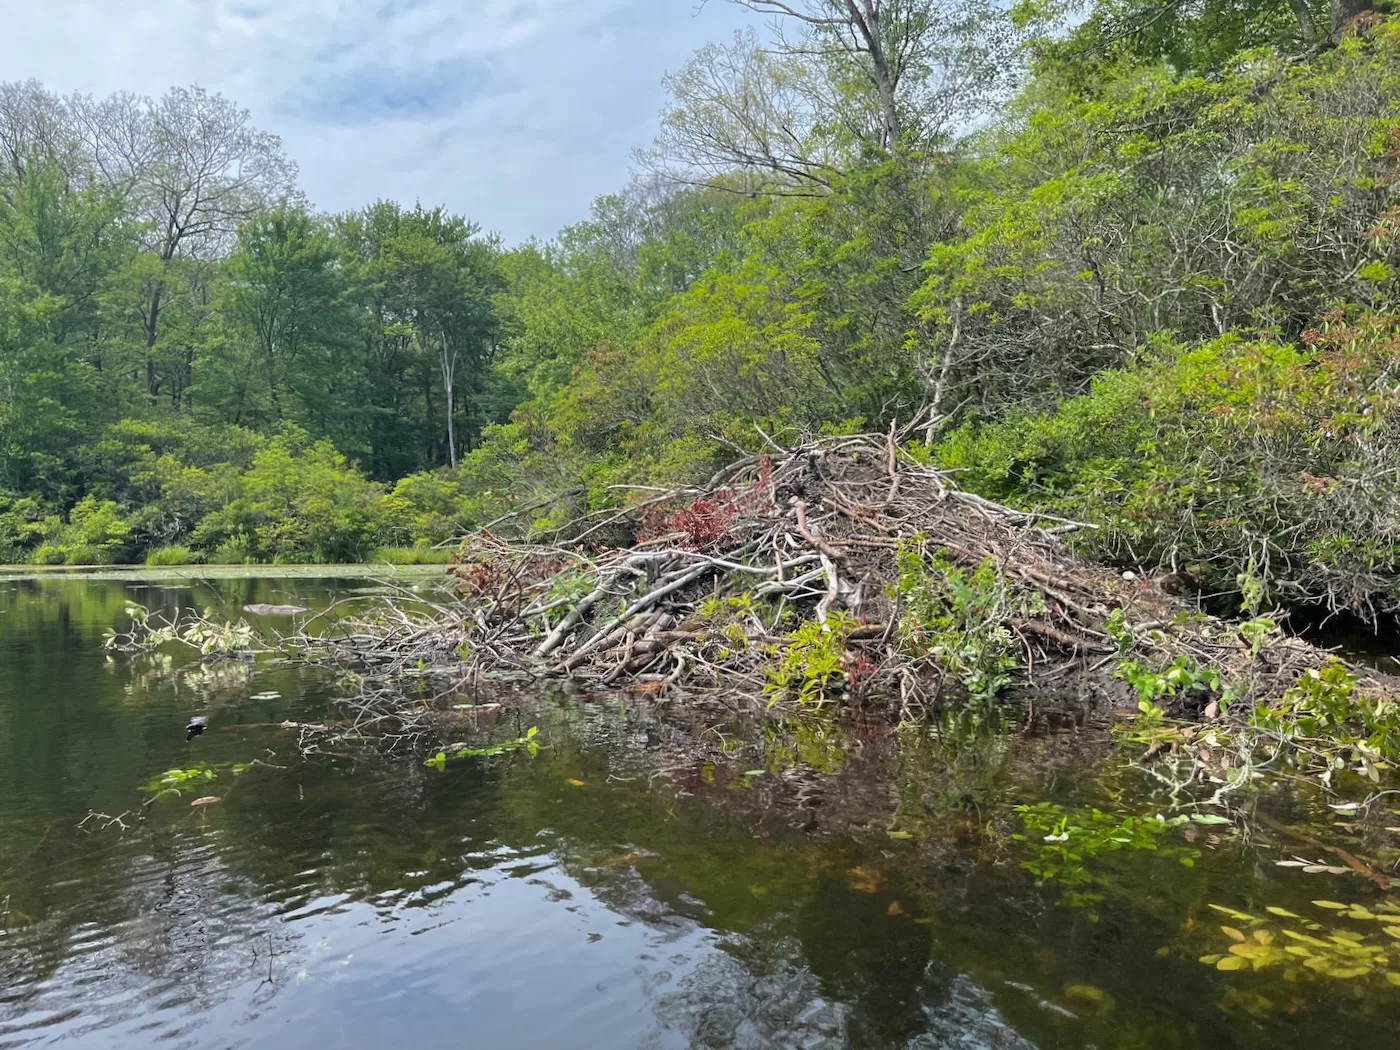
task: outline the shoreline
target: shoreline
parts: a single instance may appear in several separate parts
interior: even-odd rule
[[[439,564],[403,565],[380,563],[345,563],[302,565],[270,565],[256,564],[234,565],[140,566],[104,565],[79,566],[69,565],[45,566],[0,563],[0,580],[71,579],[149,581],[249,578],[254,577],[317,578],[356,578],[380,576],[427,578],[446,575],[447,566]]]

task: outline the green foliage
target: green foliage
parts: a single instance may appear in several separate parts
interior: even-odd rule
[[[1246,610],[1257,611],[1271,598],[1325,601],[1336,607],[1388,606],[1400,592],[1400,536],[1379,506],[1382,489],[1350,487],[1344,479],[1371,477],[1372,466],[1400,451],[1400,409],[1387,380],[1397,338],[1396,319],[1369,312],[1333,313],[1308,332],[1302,346],[1225,337],[1193,349],[1170,348],[1134,370],[1107,374],[1084,396],[1066,401],[1053,413],[951,434],[940,450],[943,464],[964,470],[970,484],[988,494],[1061,511],[1103,527],[1082,541],[1092,553],[1131,562],[1179,565],[1174,577],[1193,587],[1240,590]]]
[[[707,128],[740,136],[701,165],[709,184],[609,195],[552,241],[506,250],[461,216],[384,201],[335,217],[308,212],[283,185],[205,251],[166,242],[125,186],[109,185],[80,142],[0,165],[0,558],[53,562],[143,560],[151,550],[184,545],[209,561],[362,559],[383,548],[423,549],[530,505],[508,528],[546,527],[625,498],[618,484],[702,482],[726,459],[778,439],[917,421],[924,447],[976,491],[1100,524],[1073,537],[1090,554],[1164,572],[1181,588],[1237,592],[1251,617],[1276,604],[1316,601],[1369,613],[1400,605],[1400,536],[1392,508],[1400,413],[1392,388],[1400,227],[1393,159],[1400,139],[1400,27],[1380,15],[1342,29],[1348,6],[1259,0],[1160,9],[1140,0],[1096,0],[1084,8],[1026,0],[1011,15],[1028,38],[1026,75],[1015,95],[954,125],[944,107],[954,97],[997,98],[1013,39],[998,12],[970,4],[963,19],[913,0],[883,7],[881,30],[909,63],[883,105],[868,55],[822,29],[775,44],[782,61],[742,44],[707,47],[675,78],[664,136]],[[974,692],[990,696],[1006,684],[1008,650],[952,592],[924,597],[956,622],[917,642]],[[728,54],[775,95],[761,98],[701,74]]]
[[[195,650],[203,657],[226,656],[251,652],[256,646],[256,634],[248,623],[241,619],[236,622],[217,618],[212,610],[206,609],[202,615],[180,614],[170,619],[138,603],[127,601],[125,611],[131,627],[123,633],[109,627],[104,633],[104,647],[109,650],[127,652],[149,652],[169,643],[180,643]]]
[[[116,503],[89,495],[80,500],[71,510],[67,521],[56,515],[50,515],[30,528],[21,530],[20,537],[40,540],[31,557],[36,564],[102,565],[117,561],[126,551],[132,523],[124,516]]]
[[[710,597],[703,600],[698,607],[698,615],[706,624],[707,633],[722,638],[726,646],[720,650],[722,657],[747,650],[750,645],[750,632],[756,624],[764,626],[765,618],[772,621],[772,629],[791,617],[791,611],[767,607],[769,603],[755,599],[753,594],[745,592],[740,594]]]
[[[0,558],[69,564],[138,561],[161,546],[189,546],[223,561],[361,559],[380,542],[441,542],[460,530],[460,514],[420,491],[379,508],[349,454],[359,457],[369,475],[387,482],[452,464],[487,426],[503,421],[515,395],[489,371],[498,341],[499,249],[469,222],[439,210],[406,209],[384,202],[339,219],[312,214],[285,195],[256,210],[217,253],[230,216],[203,214],[222,189],[190,205],[198,211],[153,231],[140,213],[144,196],[125,184],[108,185],[76,139],[59,150],[64,131],[30,129],[19,142],[53,142],[57,154],[8,154],[0,167],[0,481],[7,503],[33,501],[29,507],[0,506]],[[301,461],[298,494],[312,500],[301,520],[277,525],[263,475],[292,470],[269,461],[283,452]],[[209,240],[196,261],[180,236]],[[204,125],[182,129],[193,137],[219,132]],[[326,480],[342,490],[328,497]],[[244,215],[252,196],[233,210]]]
[[[931,658],[944,672],[954,677],[973,699],[986,700],[994,698],[1013,681],[1012,672],[1018,667],[1013,636],[1003,623],[1011,614],[1011,595],[994,562],[986,560],[970,573],[954,565],[943,553],[926,559],[922,539],[902,543],[896,555],[898,578],[890,590],[900,606],[899,638],[901,646],[914,658]]]
[[[139,790],[152,796],[151,801],[167,794],[181,795],[186,790],[199,790],[224,774],[240,777],[252,767],[254,763],[228,762],[218,764],[200,763],[192,767],[170,769],[156,775],[141,785]]]
[[[326,439],[307,446],[304,435],[290,432],[276,437],[256,453],[249,469],[240,475],[227,503],[203,517],[190,535],[197,545],[225,550],[245,551],[258,561],[362,561],[375,548],[384,524],[383,490],[360,475]]]
[[[1325,924],[1274,905],[1266,908],[1271,919],[1215,904],[1209,906],[1238,925],[1219,925],[1224,950],[1203,955],[1199,961],[1220,971],[1276,971],[1285,981],[1322,980],[1351,980],[1377,976],[1391,985],[1400,985],[1400,914],[1400,906],[1386,899],[1371,907],[1318,899],[1313,905],[1336,919],[1345,917],[1363,925]]]
[[[1155,701],[1187,692],[1196,691],[1218,696],[1223,688],[1219,672],[1216,668],[1208,666],[1203,667],[1183,656],[1178,656],[1165,666],[1155,667],[1146,662],[1129,659],[1119,660],[1113,675],[1127,682],[1139,697],[1140,710],[1150,716],[1154,709],[1159,717],[1161,713]]]
[[[441,772],[446,770],[447,761],[466,757],[492,757],[523,749],[532,756],[537,755],[539,748],[538,737],[538,727],[532,726],[523,736],[493,745],[476,747],[459,744],[443,750],[426,759],[424,764]]]
[[[172,790],[178,794],[181,789],[201,786],[217,779],[217,774],[210,765],[203,763],[193,767],[170,769],[153,777],[142,785],[139,790],[152,795],[162,794]]]
[[[451,562],[453,554],[451,550],[435,548],[426,544],[422,544],[409,547],[382,547],[374,549],[368,560],[373,563],[384,563],[396,565],[414,565],[447,564]]]
[[[841,610],[834,610],[828,614],[826,624],[814,619],[804,621],[775,648],[774,658],[765,665],[766,682],[763,690],[770,698],[770,706],[785,698],[791,698],[803,705],[819,706],[837,698],[846,681],[847,644],[850,634],[860,624],[856,618]]]
[[[1333,661],[1321,668],[1308,668],[1276,703],[1257,705],[1251,715],[1251,726],[1287,746],[1297,764],[1314,767],[1321,765],[1323,777],[1329,781],[1334,772],[1351,769],[1374,781],[1379,781],[1381,772],[1400,764],[1400,703],[1385,693],[1359,689],[1359,678],[1339,661]]]

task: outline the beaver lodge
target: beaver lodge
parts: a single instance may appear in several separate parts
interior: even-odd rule
[[[430,700],[513,680],[568,679],[584,689],[720,698],[727,704],[859,705],[917,718],[943,707],[999,697],[1061,695],[1116,704],[1143,696],[1172,716],[1210,719],[1280,695],[1307,669],[1323,667],[1331,654],[1283,633],[1271,616],[1235,622],[1207,616],[1145,579],[1090,563],[1072,554],[1065,539],[1088,525],[1002,506],[967,491],[899,446],[892,433],[828,439],[738,459],[699,489],[643,490],[636,504],[576,518],[548,545],[486,529],[466,538],[454,567],[455,600],[397,602],[333,635],[304,639],[322,660],[355,669],[363,697],[396,695],[405,676],[433,683]]]

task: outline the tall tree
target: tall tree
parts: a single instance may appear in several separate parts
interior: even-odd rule
[[[684,181],[707,181],[746,172],[791,193],[821,193],[857,161],[902,150],[923,151],[944,142],[957,126],[973,119],[1004,82],[1013,68],[1011,28],[997,5],[981,0],[732,0],[736,5],[771,18],[769,38],[763,44],[752,30],[737,34],[730,43],[708,45],[665,83],[673,99],[656,146],[643,157],[655,168]]]
[[[381,442],[375,460],[387,477],[396,473],[389,463],[402,460],[406,385],[417,383],[421,397],[421,448],[409,455],[455,466],[461,449],[458,428],[465,423],[469,443],[481,423],[472,415],[473,398],[479,394],[497,345],[496,295],[502,285],[495,244],[479,237],[479,226],[440,208],[407,208],[382,200],[359,213],[341,217],[339,235],[347,253],[346,266],[354,273],[360,310],[375,379],[370,382],[380,407]],[[436,391],[442,393],[442,409],[434,404]]]
[[[172,369],[162,373],[157,349],[170,283],[165,273],[179,260],[206,262],[227,251],[238,225],[278,203],[297,201],[296,165],[284,155],[278,136],[253,128],[247,111],[221,95],[194,87],[171,89],[157,101],[121,93],[99,101],[77,95],[67,104],[75,130],[82,136],[104,178],[128,196],[137,215],[146,223],[145,248],[158,262],[146,293],[141,320],[145,347],[144,378],[148,396],[155,401]]]
[[[101,187],[76,187],[59,164],[30,153],[9,175],[0,175],[0,459],[5,473],[20,486],[40,486],[53,498],[62,494],[69,482],[83,437],[119,417],[124,402],[120,367],[109,356],[103,329],[102,292],[105,282],[135,249],[135,229],[122,218],[119,200]]]
[[[292,420],[316,437],[330,436],[347,452],[361,449],[364,437],[355,422],[354,402],[364,389],[357,361],[349,354],[352,320],[346,299],[347,287],[326,224],[300,208],[282,207],[248,221],[238,230],[234,250],[225,264],[218,292],[219,323],[223,331],[219,352],[206,363],[200,385],[203,401],[218,406],[224,420],[245,425],[273,425]]]

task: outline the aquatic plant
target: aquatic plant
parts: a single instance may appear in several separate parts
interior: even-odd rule
[[[1231,919],[1237,925],[1222,925],[1218,928],[1226,939],[1223,951],[1201,955],[1200,962],[1223,972],[1276,970],[1290,983],[1309,978],[1348,980],[1375,975],[1383,977],[1388,983],[1400,986],[1400,904],[1386,899],[1370,907],[1327,900],[1315,900],[1312,905],[1337,917],[1372,925],[1365,931],[1339,924],[1324,924],[1278,906],[1266,907],[1270,919],[1213,903],[1209,907]]]
[[[253,766],[252,762],[231,762],[212,765],[204,762],[187,768],[173,768],[157,774],[139,786],[139,790],[152,796],[147,804],[166,794],[181,795],[184,789],[200,787],[215,780],[224,773],[239,777]]]
[[[478,747],[461,744],[456,744],[439,751],[427,759],[424,765],[444,772],[448,761],[466,757],[491,757],[522,749],[533,755],[537,754],[539,746],[537,739],[538,727],[532,726],[525,734],[517,738],[493,745]]]

